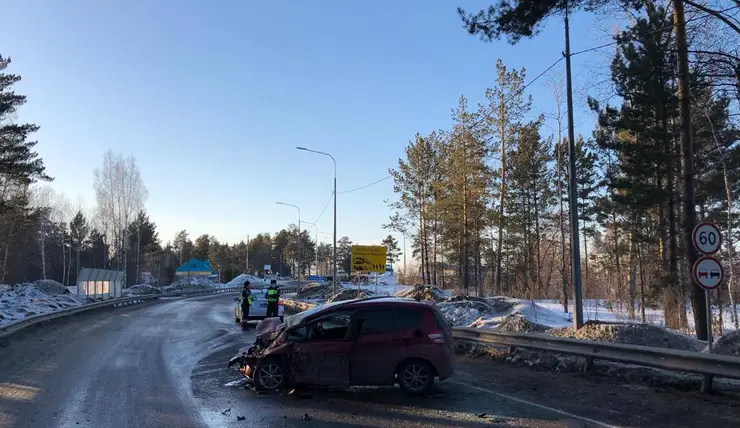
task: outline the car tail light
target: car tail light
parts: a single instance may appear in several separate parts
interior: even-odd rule
[[[440,344],[444,344],[445,342],[444,336],[443,332],[439,331],[433,331],[427,336],[435,343]]]

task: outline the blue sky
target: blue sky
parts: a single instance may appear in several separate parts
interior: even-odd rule
[[[107,150],[135,156],[150,194],[146,207],[165,242],[179,229],[188,229],[192,238],[207,232],[222,241],[237,241],[260,232],[274,232],[297,220],[296,210],[274,204],[277,200],[301,206],[302,221],[315,221],[331,196],[332,166],[330,159],[295,150],[296,145],[332,153],[338,161],[338,191],[360,187],[386,177],[416,132],[424,133],[450,125],[450,112],[462,93],[475,105],[491,84],[497,57],[511,67],[526,67],[530,80],[560,57],[562,49],[561,20],[553,19],[539,37],[510,47],[505,41],[487,44],[465,33],[454,8],[461,3],[471,11],[489,3],[484,1],[274,1],[139,0],[119,1],[79,0],[9,0],[3,7],[2,54],[14,60],[9,70],[24,77],[15,90],[29,97],[18,118],[40,124],[38,150],[55,180],[52,186],[74,200],[79,194],[94,206],[93,173]],[[383,201],[393,197],[391,179],[360,191],[338,195],[338,233],[362,244],[377,244],[387,233],[381,227],[391,213]],[[591,15],[577,14],[573,18],[573,51],[577,51],[610,41]],[[604,78],[595,67],[611,56],[612,48],[574,57],[574,77],[580,88]],[[563,63],[530,87],[536,111],[551,112],[554,108],[546,81],[562,72]],[[576,117],[577,130],[588,134],[594,118],[583,112],[581,96]],[[319,232],[332,232],[331,204],[318,221]],[[330,241],[331,235],[321,233],[319,240]]]

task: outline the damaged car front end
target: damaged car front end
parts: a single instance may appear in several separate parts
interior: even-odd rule
[[[277,367],[273,365],[267,365],[263,363],[264,357],[271,354],[277,348],[284,344],[285,340],[281,338],[285,330],[285,325],[281,322],[279,318],[268,318],[259,323],[256,330],[256,339],[254,343],[246,347],[240,349],[238,353],[229,360],[228,367],[238,365],[240,374],[252,382],[257,389],[279,389],[285,387],[288,381],[282,367]],[[262,372],[259,381],[255,381],[255,373],[258,369]]]

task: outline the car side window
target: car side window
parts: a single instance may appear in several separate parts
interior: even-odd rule
[[[375,310],[361,311],[355,315],[360,324],[359,329],[359,336],[361,336],[386,333],[399,330],[398,328],[394,311],[390,309],[381,309],[379,310]]]
[[[304,340],[308,338],[308,330],[305,326],[289,330],[286,333],[287,337],[285,338],[289,341],[297,341]]]
[[[310,341],[340,340],[344,339],[350,324],[350,314],[337,314],[308,323],[308,337]]]
[[[398,320],[398,328],[401,330],[419,329],[421,326],[423,316],[423,312],[419,310],[409,309],[398,309],[396,313]]]

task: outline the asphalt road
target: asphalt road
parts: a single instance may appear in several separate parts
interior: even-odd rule
[[[456,381],[439,383],[439,393],[431,397],[411,398],[402,394],[398,388],[354,388],[342,393],[272,394],[261,395],[243,387],[226,385],[239,379],[237,371],[226,369],[226,363],[239,347],[253,340],[253,334],[242,332],[233,320],[233,294],[185,299],[175,299],[73,317],[16,338],[0,348],[0,428],[31,427],[37,428],[70,427],[100,428],[107,427],[315,427],[598,427],[618,426],[598,422],[600,412],[581,413],[578,407],[568,410],[551,404],[557,397],[521,398],[516,384],[509,385],[475,384],[476,375],[462,370]]]

